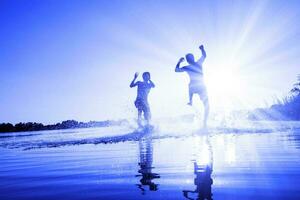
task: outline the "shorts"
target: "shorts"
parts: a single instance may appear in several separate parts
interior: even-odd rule
[[[137,109],[142,111],[145,112],[145,113],[150,111],[150,110],[148,102],[146,102],[140,99],[136,99],[135,102],[134,102]]]
[[[195,93],[199,95],[201,100],[203,101],[208,100],[207,90],[205,84],[203,83],[190,83],[189,86],[189,93],[191,94],[195,94]]]

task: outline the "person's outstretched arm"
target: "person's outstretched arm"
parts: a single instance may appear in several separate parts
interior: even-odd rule
[[[182,58],[180,58],[176,66],[175,71],[176,72],[183,72],[186,71],[182,68],[180,68],[180,65],[184,60],[183,56]]]
[[[136,72],[134,76],[134,78],[131,83],[130,86],[131,88],[137,86],[137,82],[135,82],[138,76],[138,72]]]
[[[202,45],[198,48],[201,50],[202,54],[201,58],[197,61],[198,64],[202,64],[204,61],[206,57],[206,51],[204,50],[204,46]]]
[[[156,85],[152,82],[151,78],[149,81],[151,88],[154,88],[155,86]]]

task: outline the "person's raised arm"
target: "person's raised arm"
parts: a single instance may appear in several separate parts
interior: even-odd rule
[[[202,54],[201,58],[197,61],[198,64],[202,64],[204,61],[206,57],[206,51],[204,50],[204,46],[202,45],[198,48],[200,49]]]
[[[131,83],[130,86],[131,88],[137,86],[137,82],[135,82],[138,76],[138,72],[136,72],[134,76],[134,78]]]
[[[154,88],[155,86],[156,85],[152,82],[151,78],[149,81],[151,88]]]
[[[180,58],[176,66],[175,71],[176,72],[184,72],[184,69],[179,67],[181,66],[180,65],[184,60],[183,56],[182,58]]]

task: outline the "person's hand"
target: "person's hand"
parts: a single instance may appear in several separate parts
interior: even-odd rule
[[[203,50],[204,48],[203,44],[202,46],[201,44],[199,47],[200,50]]]
[[[184,61],[185,60],[182,56],[179,60],[180,63]]]
[[[134,76],[135,80],[138,76],[139,74],[137,71]]]

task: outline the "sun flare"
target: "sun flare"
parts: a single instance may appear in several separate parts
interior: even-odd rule
[[[224,61],[221,57],[217,60],[220,62],[209,63],[209,62],[205,65],[206,73],[205,77],[208,93],[213,105],[214,104],[222,108],[227,110],[231,110],[235,108],[238,104],[242,104],[238,100],[243,96],[246,89],[246,83],[245,76],[239,71],[240,67],[239,62],[227,62],[224,58]]]

